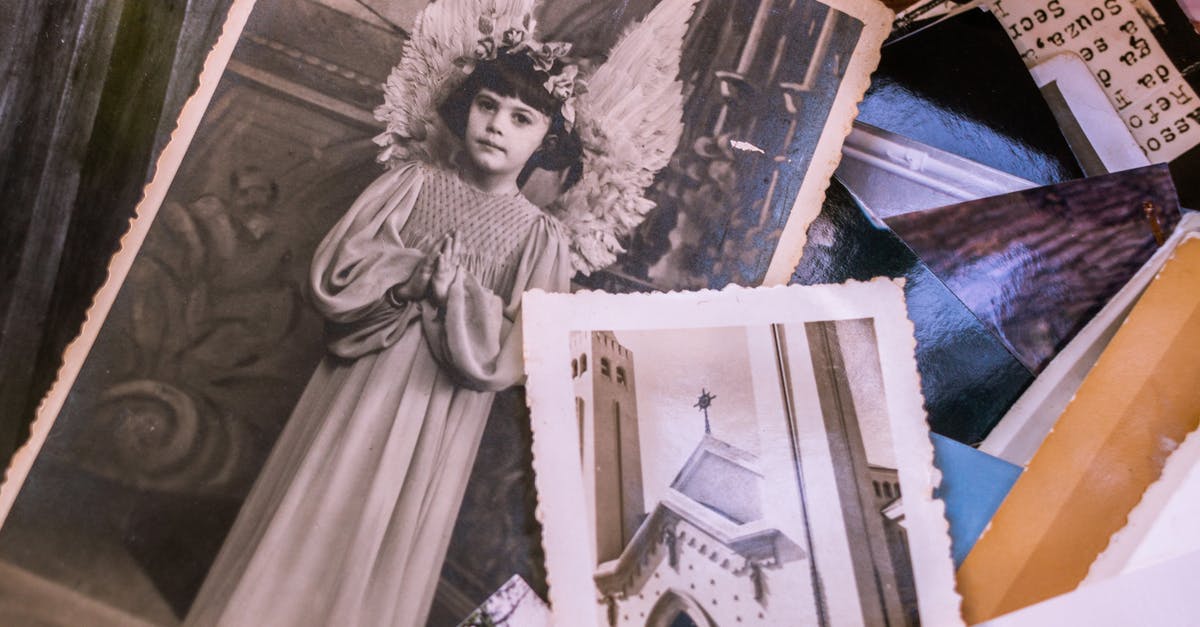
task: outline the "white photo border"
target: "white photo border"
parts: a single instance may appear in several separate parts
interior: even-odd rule
[[[719,291],[613,295],[593,291],[571,295],[529,292],[524,299],[524,329],[537,329],[537,335],[525,334],[527,400],[531,410],[535,480],[538,496],[538,518],[542,525],[550,603],[556,620],[583,627],[599,627],[587,542],[586,503],[580,474],[565,470],[578,466],[577,435],[573,420],[555,420],[556,416],[574,416],[573,390],[569,380],[570,336],[572,332],[703,328],[741,326],[747,327],[868,318],[873,319],[899,472],[920,619],[924,625],[962,625],[944,503],[934,495],[942,474],[936,467],[916,364],[913,326],[904,308],[903,281],[878,278],[869,282],[850,282],[840,285],[746,288],[732,287]]]
[[[219,38],[207,57],[199,77],[197,89],[184,105],[170,139],[157,160],[153,176],[136,208],[129,230],[122,238],[120,248],[109,263],[107,278],[88,309],[81,332],[66,348],[58,375],[48,394],[39,405],[28,439],[17,451],[10,462],[0,489],[0,527],[4,524],[95,342],[119,292],[186,156],[254,8],[256,0],[233,0]]]
[[[894,13],[876,0],[820,0],[822,4],[862,22],[863,28],[825,123],[808,168],[763,279],[763,286],[782,285],[788,282],[800,260],[807,238],[808,227],[820,213],[827,189],[842,157],[842,146],[849,135],[858,112],[858,105],[870,85],[871,75],[879,64],[882,45],[891,31]]]

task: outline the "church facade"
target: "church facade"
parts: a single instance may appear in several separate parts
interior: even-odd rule
[[[778,459],[742,450],[708,429],[659,498],[647,503],[641,466],[653,462],[639,437],[639,421],[655,420],[655,416],[639,416],[633,353],[610,332],[580,333],[571,340],[581,467],[588,502],[597,610],[609,626],[710,627],[749,624],[794,625],[879,624],[901,625],[915,623],[897,471],[867,463],[857,426],[854,403],[841,358],[835,323],[805,329],[818,399],[811,401],[812,420],[823,422],[829,443],[821,449],[842,479],[819,498],[805,499],[805,464],[790,458],[791,472],[779,472]],[[754,377],[755,392],[780,398],[780,375]],[[762,342],[780,342],[780,333],[746,330]],[[788,495],[797,495],[799,503],[784,503]]]

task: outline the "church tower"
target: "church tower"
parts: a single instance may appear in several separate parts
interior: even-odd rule
[[[571,365],[575,391],[576,424],[580,434],[580,453],[590,511],[589,518],[594,530],[596,561],[601,563],[618,557],[645,517],[633,356],[630,350],[619,343],[611,331],[573,334]]]

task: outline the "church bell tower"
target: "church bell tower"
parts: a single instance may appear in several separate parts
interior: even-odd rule
[[[576,425],[579,430],[581,460],[596,545],[596,561],[601,563],[618,557],[645,517],[645,507],[643,495],[633,354],[609,330],[576,334],[572,339],[572,372],[575,390]]]

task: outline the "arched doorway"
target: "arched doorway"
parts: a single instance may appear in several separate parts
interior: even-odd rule
[[[698,627],[695,621],[686,613],[681,611],[674,618],[669,625],[669,627]]]
[[[652,609],[646,623],[646,627],[717,627],[697,602],[685,593],[673,590],[667,590],[659,599]]]

